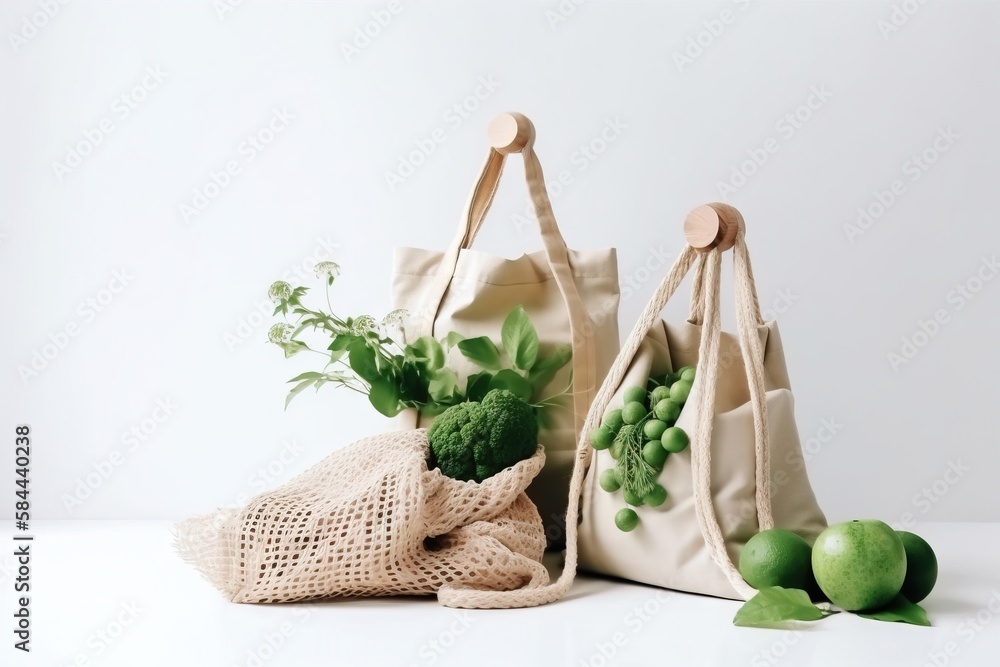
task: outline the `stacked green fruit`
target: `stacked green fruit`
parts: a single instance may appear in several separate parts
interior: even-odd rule
[[[900,594],[912,603],[920,602],[930,593],[937,579],[938,567],[935,555],[928,543],[917,535],[903,531],[895,531],[882,521],[852,521],[832,525],[822,532],[812,546],[800,536],[787,530],[773,529],[759,532],[746,543],[739,558],[739,570],[746,582],[758,590],[774,586],[805,590],[814,596],[820,592],[835,604],[848,611],[865,611],[876,610],[889,603]]]
[[[655,507],[662,505],[667,499],[667,490],[656,481],[663,469],[669,454],[682,452],[690,444],[686,431],[674,425],[690,392],[695,376],[695,368],[689,366],[663,376],[651,377],[645,386],[630,386],[623,392],[623,408],[606,412],[601,426],[591,432],[590,441],[595,450],[607,450],[616,463],[615,467],[604,471],[599,478],[600,487],[608,493],[622,492],[625,502],[632,507],[644,505]],[[625,533],[633,530],[639,523],[638,515],[633,508],[623,508],[615,517],[616,526]]]

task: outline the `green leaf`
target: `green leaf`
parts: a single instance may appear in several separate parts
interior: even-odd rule
[[[529,371],[535,363],[538,355],[539,339],[536,331],[523,307],[519,305],[509,313],[502,326],[501,333],[502,344],[515,369],[523,371]]]
[[[533,408],[536,420],[540,429],[544,430],[549,429],[553,426],[551,417],[547,408],[547,406],[541,408],[537,407]]]
[[[308,379],[301,382],[290,390],[285,401],[285,410],[287,408],[292,399],[293,399],[316,381],[313,379]]]
[[[437,340],[430,336],[422,336],[408,346],[416,358],[426,360],[426,366],[429,371],[437,370],[444,367],[445,357],[443,349],[441,345]]]
[[[310,317],[306,319],[301,321],[298,325],[292,332],[290,337],[293,339],[310,326],[315,330],[316,326],[314,322]]]
[[[493,377],[492,373],[484,371],[473,375],[470,375],[467,380],[466,397],[468,401],[473,401],[478,402],[482,400],[490,389]]]
[[[381,375],[378,369],[375,352],[370,348],[362,343],[351,346],[348,357],[349,365],[355,373],[370,384],[372,384],[381,379]]]
[[[459,350],[466,358],[487,370],[499,370],[501,366],[500,352],[492,340],[486,336],[482,336],[475,338],[460,341],[457,345]]]
[[[360,337],[349,334],[340,334],[335,337],[327,349],[333,351],[343,351],[348,349],[360,339]]]
[[[550,355],[539,356],[529,372],[528,379],[536,392],[550,383],[558,371],[566,365],[572,359],[572,346],[568,344],[559,344],[555,348]]]
[[[318,372],[307,372],[303,373],[288,381],[289,383],[294,382],[298,382],[309,379],[316,380],[326,377],[324,373]]]
[[[805,591],[797,589],[788,589],[776,586],[760,589],[758,593],[741,607],[734,618],[733,623],[738,626],[747,627],[773,627],[785,621],[795,620],[802,621],[816,621],[838,612],[821,609],[813,604]]]
[[[442,369],[432,373],[432,378],[428,385],[428,392],[431,399],[438,403],[446,403],[451,401],[454,397],[457,386],[457,374],[453,371],[449,369]]]
[[[306,344],[300,341],[293,340],[288,342],[279,343],[279,345],[284,351],[285,358],[289,358],[308,348]]]
[[[450,350],[452,348],[463,340],[464,340],[464,336],[456,332],[452,331],[453,332],[448,333],[444,340],[444,344],[446,348]]]
[[[523,377],[516,372],[510,369],[503,369],[493,376],[490,382],[489,389],[506,389],[525,401],[529,401],[532,392],[532,388],[528,380]]]
[[[429,381],[425,376],[416,362],[408,361],[401,364],[401,378],[400,382],[401,394],[401,400],[408,401],[420,404],[425,403],[428,399],[428,387]]]
[[[371,388],[369,394],[369,400],[373,407],[382,414],[388,417],[395,417],[401,410],[399,403],[400,393],[397,385],[392,379],[386,378],[380,378],[371,382]]]
[[[880,609],[863,613],[856,612],[859,617],[888,622],[900,622],[923,626],[931,626],[925,610],[920,606],[907,600],[902,594],[898,594],[894,599]]]
[[[433,403],[435,404],[429,404],[421,407],[419,411],[421,416],[430,417],[435,417],[441,414],[450,406],[448,405],[439,404]]]

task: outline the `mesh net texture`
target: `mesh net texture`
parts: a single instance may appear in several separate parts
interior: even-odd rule
[[[184,520],[175,526],[175,549],[233,602],[286,602],[334,597],[433,594],[441,589],[501,591],[541,587],[548,583],[547,571],[541,563],[546,541],[539,513],[524,491],[543,466],[545,456],[540,446],[535,455],[479,483],[458,481],[427,467],[428,445],[425,429],[373,435],[338,450],[282,486],[256,496],[239,508],[222,508],[213,513]]]

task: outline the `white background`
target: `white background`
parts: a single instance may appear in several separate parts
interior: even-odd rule
[[[997,126],[1000,8],[995,2],[909,2],[912,15],[890,32],[893,6],[882,2],[571,3],[543,2],[403,2],[392,15],[387,2],[245,2],[227,12],[209,2],[71,2],[43,16],[38,1],[2,3],[0,254],[3,318],[0,424],[13,445],[13,425],[28,422],[34,431],[32,494],[35,518],[171,518],[207,511],[282,482],[342,445],[385,426],[363,399],[326,388],[282,410],[287,378],[312,368],[307,359],[286,360],[265,338],[272,318],[258,315],[270,282],[289,273],[293,283],[318,287],[309,270],[316,257],[338,261],[345,270],[332,293],[338,313],[386,312],[391,248],[398,244],[444,248],[486,151],[485,128],[495,112],[519,109],[535,120],[538,152],[549,178],[566,169],[571,184],[552,192],[555,211],[571,247],[618,247],[622,276],[637,285],[620,310],[624,335],[667,266],[646,272],[659,253],[677,257],[684,214],[698,204],[723,198],[719,185],[766,145],[774,151],[724,198],[743,211],[762,303],[780,320],[813,485],[831,519],[1000,521],[997,386],[1000,280],[976,282],[977,271],[1000,247],[995,203],[1000,131]],[[513,222],[528,200],[516,157],[476,248],[512,257],[539,247],[533,230]],[[230,160],[241,169],[204,209],[186,221],[182,211]],[[440,127],[444,138],[403,182],[390,187],[385,176]],[[898,178],[895,200],[861,234],[848,234],[860,207],[873,207]],[[244,141],[267,128],[276,110],[293,117],[252,159]],[[922,346],[895,368],[888,355],[903,353],[904,337]],[[940,309],[947,321],[930,337],[917,332]],[[358,35],[374,14],[386,21],[366,43]],[[94,148],[84,144],[102,123],[111,129]],[[13,452],[0,458],[3,479],[12,480]],[[935,161],[924,172],[911,161],[926,150]],[[956,286],[971,281],[974,298],[957,298]],[[122,439],[130,429],[146,427],[141,442]],[[580,150],[592,143],[601,153],[590,160]],[[683,317],[683,298],[666,315]]]

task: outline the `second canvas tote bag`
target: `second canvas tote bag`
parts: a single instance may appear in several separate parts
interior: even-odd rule
[[[459,607],[521,607],[550,603],[566,595],[579,569],[672,589],[735,599],[749,599],[756,591],[743,580],[735,564],[746,541],[757,532],[778,526],[812,539],[827,525],[807,477],[794,416],[794,404],[777,325],[763,320],[750,263],[742,217],[737,210],[722,203],[696,208],[699,218],[719,223],[706,234],[693,236],[650,299],[620,351],[591,406],[577,452],[567,515],[568,532],[565,570],[550,586],[513,591],[450,591],[441,599],[445,605]],[[690,435],[690,447],[668,457],[659,480],[670,494],[662,505],[637,507],[640,523],[629,533],[616,527],[615,514],[626,505],[620,490],[611,496],[598,485],[599,474],[614,465],[609,449],[594,452],[587,435],[600,425],[607,411],[621,406],[624,390],[685,366],[697,367],[688,399],[675,423]],[[721,253],[732,247],[738,332],[734,335],[722,332],[720,313]],[[663,308],[692,268],[694,281],[690,320],[673,324],[660,319]]]

